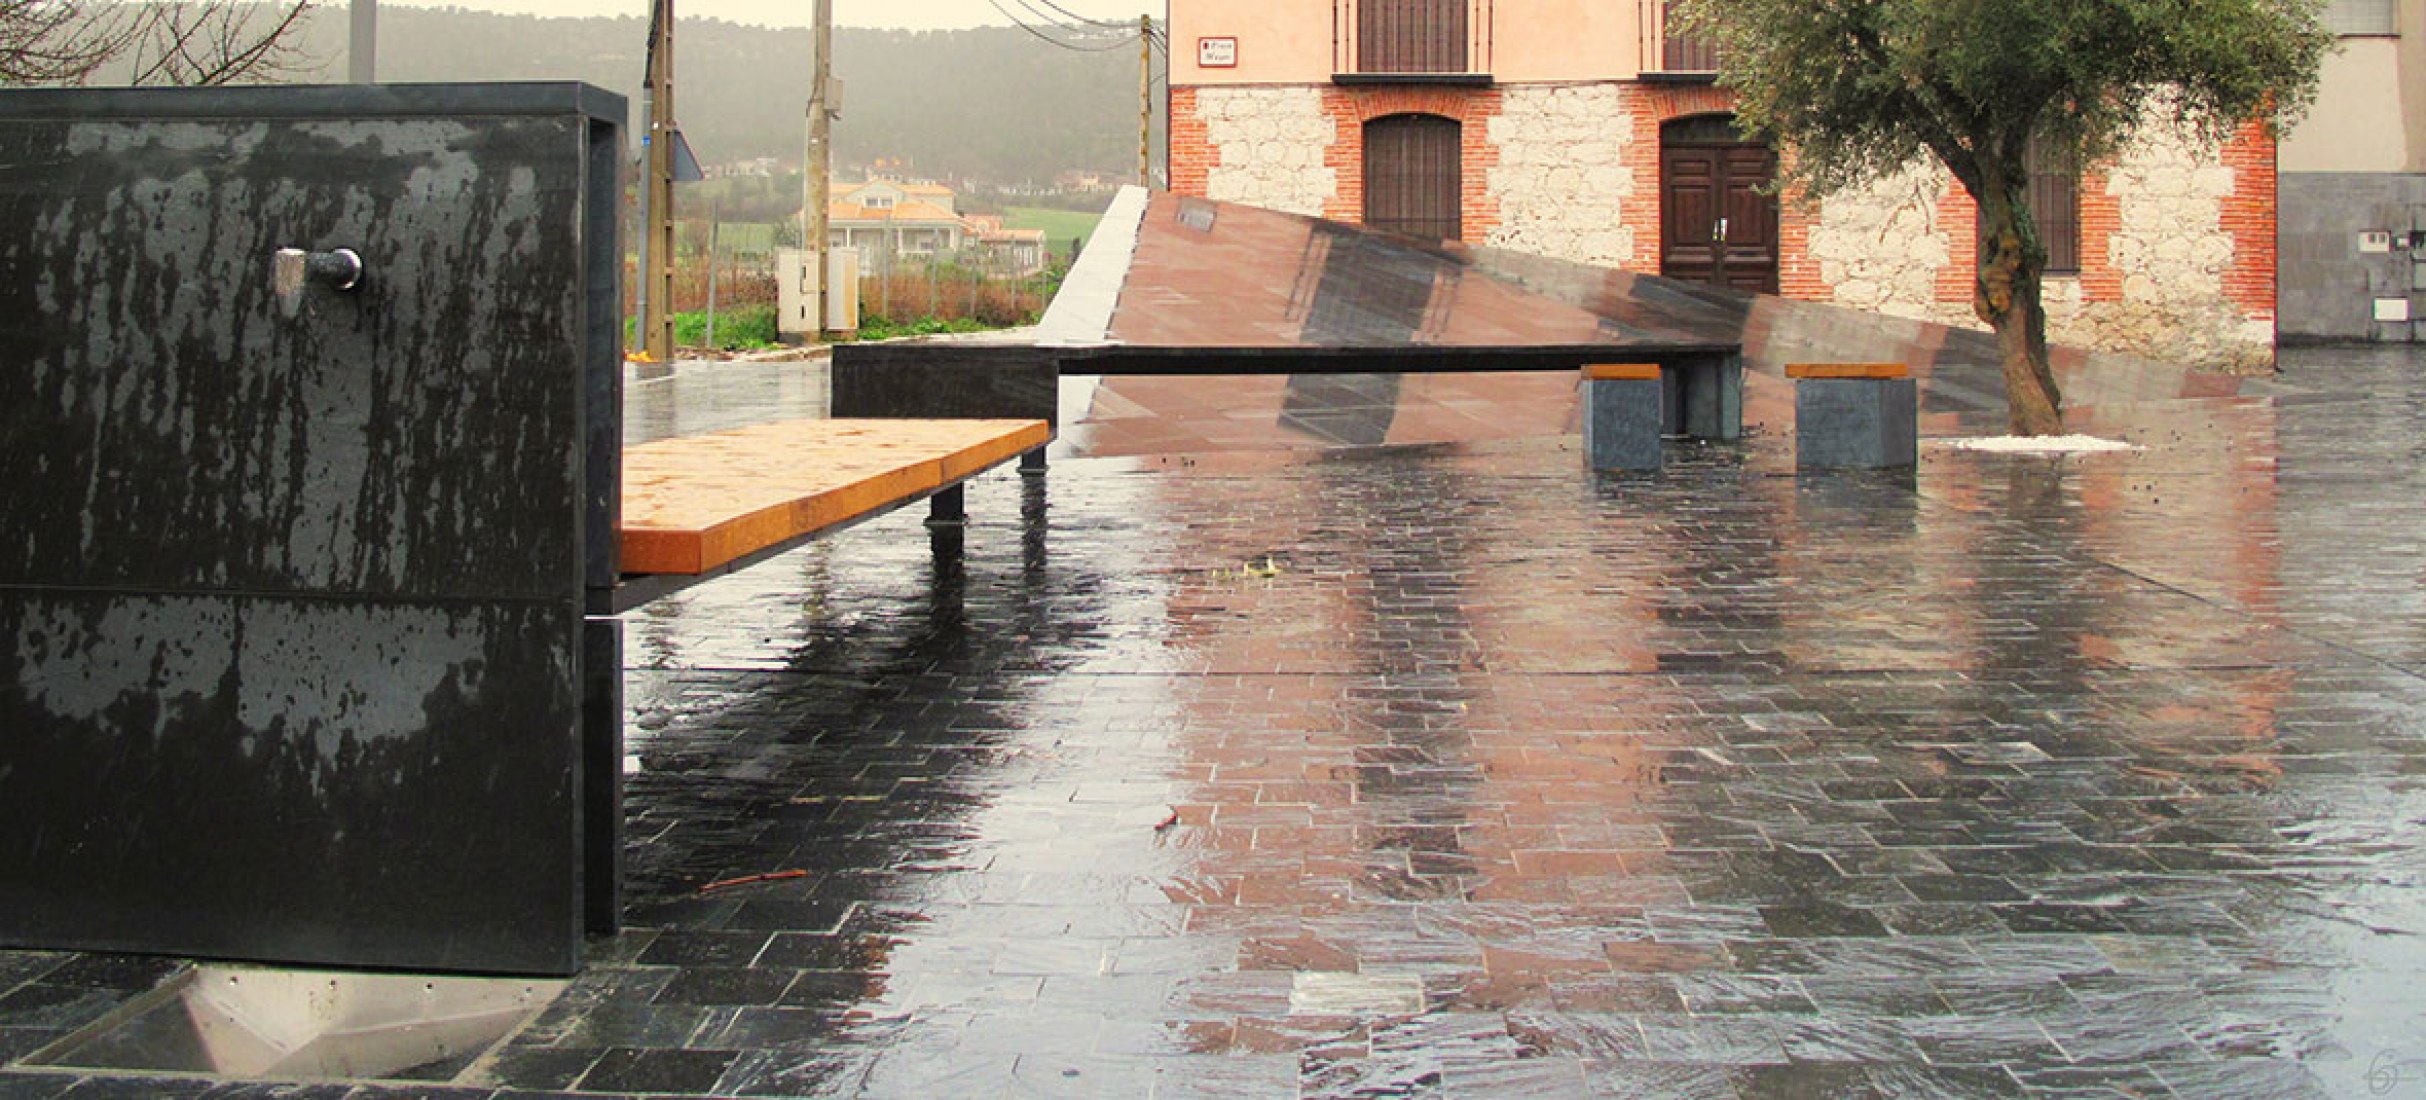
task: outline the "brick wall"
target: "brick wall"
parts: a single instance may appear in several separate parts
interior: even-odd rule
[[[1206,122],[1199,109],[1198,89],[1191,87],[1176,87],[1171,90],[1168,115],[1169,149],[1169,188],[1175,194],[1205,198],[1210,175],[1220,164],[1220,150],[1211,143]]]
[[[2234,242],[2234,261],[2224,280],[2225,294],[2248,318],[2274,320],[2277,299],[2278,199],[2278,146],[2259,124],[2245,126],[2221,154],[2222,163],[2235,173],[2235,187],[2222,203],[2222,226]]]

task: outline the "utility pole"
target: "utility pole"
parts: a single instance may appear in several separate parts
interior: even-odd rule
[[[1140,73],[1140,133],[1138,183],[1142,187],[1152,188],[1150,172],[1151,73],[1153,38],[1153,23],[1150,15],[1140,15],[1141,68]]]
[[[833,108],[830,102],[832,23],[831,0],[814,0],[814,69],[809,101],[807,154],[804,168],[803,247],[807,252],[815,291],[808,330],[821,338],[827,331],[830,267],[827,254]]]
[[[671,311],[674,223],[672,198],[675,155],[673,96],[673,38],[674,0],[654,0],[646,91],[648,122],[644,142],[647,154],[643,226],[640,334],[645,354],[654,362],[672,362],[674,344]]]
[[[348,81],[355,84],[376,83],[376,34],[377,0],[350,0],[350,36],[348,54]]]

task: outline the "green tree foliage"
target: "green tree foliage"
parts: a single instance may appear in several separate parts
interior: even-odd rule
[[[2020,435],[2061,432],[2061,398],[2047,364],[2042,286],[2046,252],[2025,200],[2032,139],[2068,163],[2081,164],[2114,152],[2145,127],[2171,125],[2220,143],[2253,120],[2281,126],[2301,114],[2313,99],[2318,66],[2334,39],[2320,26],[2320,0],[1685,0],[1680,19],[1720,47],[1722,81],[1737,97],[1739,126],[1782,147],[1786,174],[1816,196],[1870,182],[1932,157],[1949,169],[1980,207],[1981,245],[1974,309],[2000,338],[2013,430]]]

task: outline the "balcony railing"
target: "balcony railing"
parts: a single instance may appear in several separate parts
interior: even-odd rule
[[[1679,0],[1642,0],[1643,53],[1641,68],[1644,73],[1694,76],[1714,74],[1719,66],[1716,45],[1700,37],[1685,34],[1673,16]]]
[[[1341,81],[1483,83],[1489,82],[1492,36],[1492,0],[1335,0],[1334,46],[1336,79]]]

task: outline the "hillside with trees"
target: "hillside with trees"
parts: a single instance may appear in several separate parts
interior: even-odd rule
[[[1134,47],[1085,52],[1056,48],[1017,27],[925,32],[837,27],[834,66],[846,85],[833,156],[838,172],[882,158],[905,160],[916,175],[999,185],[1049,184],[1060,171],[1093,169],[1133,173],[1137,155],[1138,55]],[[379,77],[386,82],[577,79],[626,94],[638,115],[646,40],[645,5],[634,3],[631,17],[564,19],[384,5],[380,10]],[[677,113],[687,139],[704,164],[723,164],[770,157],[796,166],[801,161],[812,48],[811,31],[744,26],[716,20],[684,18],[678,24],[675,81]],[[316,7],[303,44],[304,56],[321,60],[301,80],[342,81],[347,16],[342,4]],[[1159,164],[1161,63],[1156,62],[1157,158]]]

